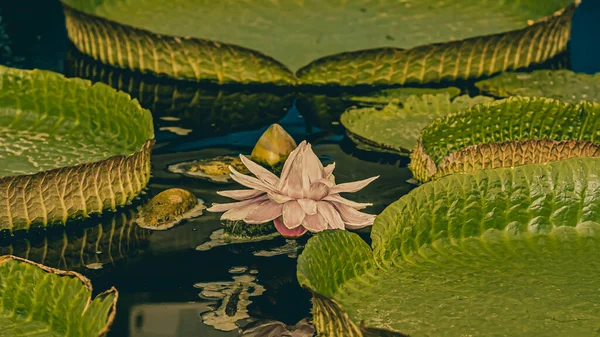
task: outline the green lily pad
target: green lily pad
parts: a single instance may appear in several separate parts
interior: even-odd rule
[[[492,98],[480,96],[472,98],[465,95],[452,99],[450,92],[436,95],[410,96],[405,99],[401,105],[393,101],[382,109],[372,108],[352,108],[343,113],[340,119],[350,138],[362,149],[373,151],[398,153],[407,155],[417,143],[421,130],[434,120],[454,112],[466,109],[474,105],[492,101]]]
[[[95,226],[82,227],[43,232],[41,236],[30,233],[23,238],[12,238],[6,242],[0,242],[0,255],[13,255],[54,268],[65,270],[83,272],[87,269],[100,269],[107,265],[111,265],[118,261],[124,261],[132,259],[140,255],[148,248],[151,231],[140,228],[134,221],[139,215],[133,210],[127,209],[120,212],[103,215]]]
[[[77,273],[54,269],[12,256],[0,256],[0,325],[2,329],[2,336],[11,337],[37,336],[44,337],[83,336],[105,336],[114,319],[118,294],[117,290],[113,288],[99,295],[92,301],[92,289],[90,281]]]
[[[541,97],[512,97],[502,100],[476,106],[436,120],[423,129],[416,147],[412,153],[409,166],[416,180],[424,182],[448,174],[483,169],[545,162],[584,156],[600,156],[599,146],[600,126],[600,104],[585,102],[574,104]]]
[[[374,89],[374,90],[354,92],[350,91],[342,92],[337,95],[330,94],[308,93],[300,93],[295,103],[298,109],[309,123],[323,129],[329,129],[334,128],[338,125],[342,113],[351,107],[377,107],[382,108],[393,101],[401,103],[412,96],[421,96],[427,94],[433,95],[447,93],[453,98],[460,94],[460,89],[453,87],[441,88],[437,89],[429,88],[399,87],[398,88]]]
[[[201,1],[175,0],[167,3],[159,0],[63,0],[69,36],[79,50],[107,64],[176,78],[223,83],[271,83],[289,85],[299,83],[312,85],[331,84],[349,85],[426,83],[479,77],[541,63],[565,50],[570,33],[570,22],[575,7],[574,0],[555,0],[542,2],[531,0],[514,2],[453,0],[442,2],[432,0],[383,2],[372,0],[342,1],[337,0],[281,1],[262,0],[244,1]]]
[[[569,70],[539,70],[529,73],[512,72],[501,74],[493,78],[481,81],[475,84],[481,91],[498,97],[521,96],[532,96],[553,98],[573,103],[576,103],[582,100],[592,101],[600,103],[600,74],[591,75],[580,73],[576,73]]]
[[[600,158],[574,158],[550,163],[484,170],[447,176],[418,187],[385,209],[376,219],[371,233],[372,249],[358,235],[344,231],[326,231],[309,240],[298,261],[298,277],[300,284],[321,296],[313,304],[314,320],[319,336],[362,336],[358,327],[362,321],[364,326],[394,331],[412,336],[590,336],[596,334],[600,317],[600,295],[595,284],[600,270],[600,210],[597,199],[600,194]]]
[[[118,90],[126,92],[139,101],[141,106],[151,111],[160,125],[166,128],[187,125],[191,126],[193,136],[200,138],[208,138],[240,131],[256,129],[282,119],[294,102],[294,94],[286,91],[280,92],[272,90],[258,90],[258,88],[239,88],[209,87],[186,81],[176,81],[119,69],[96,62],[78,53],[73,53],[71,61],[66,63],[65,70],[67,76],[84,78],[92,81],[105,83]]]
[[[65,223],[69,219],[85,217],[127,204],[141,192],[150,177],[150,153],[154,140],[152,117],[149,111],[143,109],[125,93],[119,92],[103,84],[95,84],[79,79],[67,79],[58,74],[41,70],[25,71],[0,66],[0,145],[0,159],[4,165],[0,166],[0,203],[7,207],[0,207],[0,230],[14,231]]]

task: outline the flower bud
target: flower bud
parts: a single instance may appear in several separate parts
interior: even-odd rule
[[[274,166],[285,161],[289,155],[297,146],[297,145],[293,138],[278,124],[272,124],[262,135],[256,144],[251,154],[251,159],[259,163]]]

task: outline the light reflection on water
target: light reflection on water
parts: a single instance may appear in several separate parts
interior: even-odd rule
[[[292,243],[279,236],[265,241],[217,246],[205,251],[196,250],[197,246],[207,243],[215,231],[221,228],[218,214],[209,213],[166,231],[149,231],[139,228],[134,222],[140,202],[117,212],[77,224],[66,231],[54,230],[2,241],[0,252],[19,255],[60,268],[80,271],[91,278],[97,292],[114,285],[120,292],[116,320],[109,337],[137,337],[238,336],[245,325],[265,320],[279,321],[285,325],[271,324],[278,329],[293,326],[310,314],[310,295],[298,285],[296,278],[296,259],[308,237]],[[377,213],[412,188],[406,181],[411,176],[404,159],[395,156],[375,157],[356,149],[344,136],[339,126],[329,120],[321,121],[315,111],[300,111],[295,105],[297,94],[283,91],[228,91],[202,88],[189,83],[169,81],[110,70],[92,63],[84,67],[79,61],[70,59],[65,67],[68,76],[78,76],[103,81],[119,89],[128,91],[154,114],[157,143],[152,156],[152,176],[145,199],[169,188],[178,187],[189,190],[209,204],[228,200],[215,194],[217,190],[240,188],[234,184],[222,185],[170,172],[166,169],[175,163],[226,155],[249,154],[256,141],[271,123],[277,122],[299,142],[307,138],[324,164],[336,162],[336,182],[356,181],[376,175],[382,176],[366,188],[352,196],[353,201],[374,203],[366,212]],[[359,231],[367,241],[369,229]]]

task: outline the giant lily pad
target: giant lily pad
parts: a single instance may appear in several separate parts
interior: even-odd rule
[[[535,1],[472,1],[454,0],[441,2],[432,0],[383,2],[372,0],[344,1],[335,0],[317,1],[246,0],[199,1],[177,0],[167,2],[156,0],[63,0],[69,36],[79,50],[101,61],[115,66],[190,80],[229,83],[322,84],[404,84],[475,78],[543,62],[565,50],[570,32],[570,22],[575,7],[574,0]]]
[[[350,109],[343,113],[340,119],[347,131],[349,137],[356,143],[358,147],[367,150],[398,153],[407,155],[416,144],[421,130],[435,119],[457,111],[463,110],[477,104],[492,101],[489,97],[478,96],[474,98],[464,95],[452,100],[449,92],[435,95],[411,96],[407,98],[400,104],[393,102],[381,109],[371,107],[367,108]]]
[[[314,320],[319,336],[365,336],[364,326],[400,332],[413,336],[590,336],[596,334],[600,317],[600,295],[595,284],[600,274],[600,210],[597,199],[600,194],[600,158],[575,158],[550,163],[484,170],[447,176],[419,187],[388,207],[377,217],[371,233],[372,249],[358,235],[343,231],[326,231],[310,239],[298,261],[298,278],[301,284],[314,292],[313,309]]]
[[[592,101],[600,103],[600,74],[591,75],[580,73],[576,73],[569,70],[538,70],[530,73],[514,72],[504,73],[492,78],[478,82],[475,85],[483,92],[500,97],[519,96],[533,96],[553,98],[573,103],[576,103],[582,100]]]
[[[0,229],[12,231],[65,223],[68,219],[85,217],[128,203],[142,191],[150,177],[150,153],[153,142],[153,126],[150,112],[142,108],[126,94],[118,92],[103,84],[95,84],[79,79],[66,79],[61,75],[46,71],[25,71],[0,66],[0,159],[4,163],[0,167],[0,206]]]
[[[451,173],[532,163],[539,163],[583,156],[600,156],[599,138],[600,134],[600,105],[589,102],[573,104],[545,98],[512,97],[507,99],[477,106],[436,120],[423,130],[416,147],[411,156],[410,168],[415,178],[420,181],[427,181]]]
[[[118,294],[114,288],[97,296],[92,300],[92,289],[90,281],[77,273],[54,269],[12,256],[0,256],[0,326],[2,330],[2,336],[11,337],[37,336],[44,337],[81,336],[91,337],[105,336],[114,319]]]

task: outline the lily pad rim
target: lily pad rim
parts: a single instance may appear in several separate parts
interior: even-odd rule
[[[113,302],[104,327],[99,331],[97,336],[104,336],[108,332],[116,317],[117,304],[119,295],[118,290],[113,286],[107,290],[99,294],[94,298],[92,298],[93,287],[90,280],[84,276],[74,271],[67,271],[54,268],[19,257],[12,255],[4,255],[0,257],[0,265],[10,261],[15,261],[28,264],[38,268],[45,272],[59,276],[72,277],[78,279],[89,292],[89,296],[83,312],[84,314],[95,299],[102,298],[109,295],[114,295]]]
[[[376,48],[351,50],[340,53],[323,56],[313,60],[294,71],[277,59],[258,50],[231,43],[215,40],[190,36],[184,36],[170,35],[157,33],[147,29],[120,22],[80,10],[67,3],[68,0],[60,0],[62,6],[66,9],[74,12],[80,15],[103,21],[137,31],[156,36],[159,40],[166,38],[189,40],[196,42],[214,43],[218,49],[229,47],[243,51],[247,51],[262,56],[267,60],[271,61],[285,69],[294,78],[295,82],[287,85],[290,86],[307,86],[299,81],[299,75],[312,65],[335,56],[351,53],[358,53],[368,51],[389,49],[398,50],[408,50],[420,47],[442,45],[449,42],[460,41],[471,39],[484,38],[491,35],[504,34],[522,30],[540,23],[546,22],[552,18],[560,16],[572,6],[578,7],[582,0],[572,0],[571,4],[545,16],[541,17],[525,26],[511,30],[498,32],[494,34],[482,35],[474,35],[465,39],[453,40],[429,44],[415,46],[411,48],[405,49],[397,47],[382,47]]]
[[[421,132],[415,147],[411,152],[412,153],[418,148],[422,148],[426,157],[430,159],[433,163],[433,160],[427,152],[426,146],[422,142],[423,133],[428,129],[440,124],[448,124],[443,121],[463,115],[467,115],[474,109],[482,107],[492,108],[492,107],[510,103],[513,102],[532,102],[539,101],[554,104],[558,106],[573,107],[577,106],[590,105],[599,109],[600,111],[600,103],[598,103],[591,101],[582,100],[576,103],[567,102],[556,98],[537,96],[508,96],[510,97],[499,98],[489,102],[483,103],[443,116],[438,117],[426,126]],[[445,159],[443,158],[437,163],[434,164],[437,166]],[[460,150],[454,150],[451,152],[456,152]]]
[[[115,96],[125,98],[134,109],[149,116],[153,119],[152,113],[149,109],[143,108],[137,98],[132,97],[129,93],[115,89],[109,85],[102,82],[94,82],[88,79],[77,77],[68,77],[61,73],[39,68],[29,69],[23,69],[10,67],[0,64],[0,74],[7,74],[16,76],[20,73],[35,75],[36,74],[44,74],[58,78],[67,83],[73,83],[76,85],[82,85],[92,91],[99,90],[95,88],[103,88],[112,91]],[[82,166],[80,165],[92,164],[122,157],[127,157],[143,151],[145,148],[154,146],[155,140],[155,134],[153,129],[152,132],[152,138],[146,139],[144,143],[140,146],[138,150],[133,153],[123,154],[115,154],[107,157],[101,160],[95,161],[83,162],[73,165],[65,166],[30,174],[16,175],[17,176],[26,176],[68,168]],[[0,177],[0,180],[7,178],[15,177],[15,175]]]

